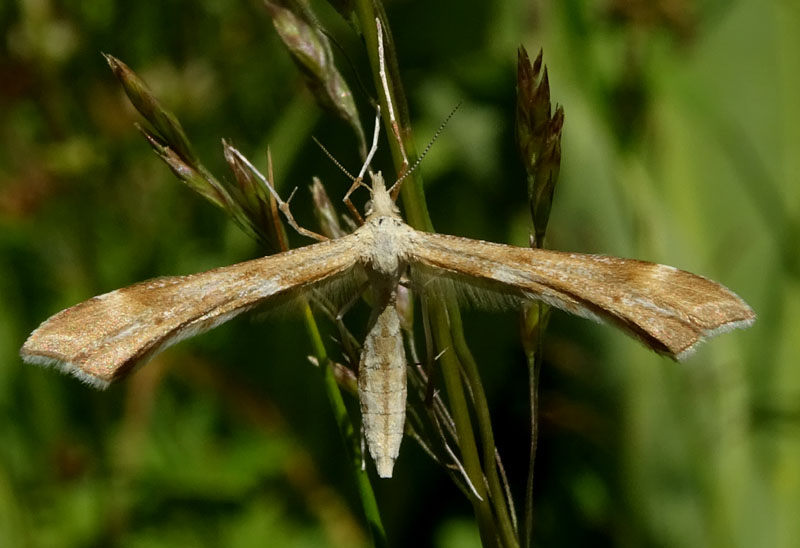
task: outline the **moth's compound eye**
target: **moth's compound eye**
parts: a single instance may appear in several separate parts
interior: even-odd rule
[[[372,200],[368,200],[365,205],[365,214],[368,216],[372,214],[373,212],[373,202]]]

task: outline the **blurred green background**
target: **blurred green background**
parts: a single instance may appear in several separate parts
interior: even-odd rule
[[[548,331],[540,387],[542,422],[536,477],[536,539],[541,546],[791,547],[800,544],[800,153],[800,4],[791,0],[590,0],[485,1],[389,2],[387,6],[420,148],[459,99],[465,102],[422,166],[432,218],[439,231],[526,246],[529,227],[524,178],[513,143],[516,47],[544,48],[553,100],[565,108],[562,167],[548,234],[550,248],[619,255],[666,263],[719,280],[747,299],[760,317],[752,329],[714,339],[684,365],[657,357],[615,330],[555,313]],[[269,144],[280,189],[301,186],[293,206],[300,223],[314,228],[306,187],[317,174],[335,198],[350,184],[312,143],[312,133],[348,168],[359,164],[351,129],[318,109],[258,1],[145,2],[18,0],[0,3],[0,473],[0,547],[184,546],[360,546],[369,538],[318,372],[304,359],[310,351],[302,321],[291,314],[238,319],[204,336],[176,346],[107,392],[96,392],[77,381],[21,362],[17,353],[28,333],[50,314],[94,295],[155,276],[191,273],[256,257],[260,250],[229,219],[177,182],[132,126],[138,119],[99,52],[109,52],[129,64],[181,120],[204,162],[218,177],[229,177],[219,142],[225,136],[261,166]],[[406,439],[392,480],[375,482],[391,544],[446,547],[479,545],[469,503],[414,442]],[[467,336],[479,362],[492,407],[497,443],[518,501],[523,493],[527,462],[526,365],[517,335],[517,314],[465,313]],[[317,15],[331,25],[365,81],[364,52],[328,4],[316,2]],[[366,102],[345,62],[338,63],[363,108]]]

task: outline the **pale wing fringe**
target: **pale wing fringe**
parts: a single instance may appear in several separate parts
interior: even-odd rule
[[[479,295],[487,289],[510,298],[536,299],[573,314],[599,321],[612,323],[638,338],[655,351],[679,360],[688,357],[703,339],[731,329],[749,327],[756,315],[743,300],[722,285],[702,277],[669,266],[613,257],[524,248],[445,235],[416,232],[411,247],[412,278],[423,291],[441,288],[440,278],[444,277],[476,289],[466,293]]]
[[[41,324],[29,337],[19,353],[26,362],[53,366],[99,388],[104,388],[110,383],[172,344],[210,329],[273,298],[326,282],[346,273],[355,265],[358,257],[358,240],[350,235],[283,253],[187,276],[157,278],[95,297],[56,314]]]

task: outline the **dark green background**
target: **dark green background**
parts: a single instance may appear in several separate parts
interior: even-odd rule
[[[553,99],[565,108],[562,168],[548,234],[551,248],[620,255],[667,263],[720,280],[749,301],[760,317],[752,330],[721,336],[683,365],[659,358],[615,330],[555,313],[545,343],[535,520],[540,546],[792,547],[800,536],[800,264],[797,247],[800,197],[800,6],[790,0],[391,2],[388,9],[419,148],[460,99],[465,102],[422,166],[432,218],[439,231],[525,246],[529,229],[524,182],[513,142],[516,48],[545,49]],[[262,323],[240,318],[205,336],[180,344],[107,392],[97,392],[70,378],[22,363],[16,354],[28,333],[50,314],[94,295],[151,277],[195,272],[259,256],[259,248],[223,215],[175,180],[132,126],[137,119],[99,52],[110,52],[130,65],[181,120],[205,164],[219,177],[228,177],[219,141],[227,137],[261,167],[270,144],[279,188],[301,187],[293,206],[301,223],[313,227],[306,188],[312,175],[321,176],[331,196],[340,197],[349,183],[311,142],[312,133],[347,167],[359,164],[351,130],[317,108],[259,3],[250,1],[149,2],[21,0],[0,3],[0,429],[0,547],[165,546],[358,546],[367,542],[363,519],[318,373],[304,358],[310,351],[303,325],[296,315],[271,314]],[[392,480],[375,482],[391,544],[450,547],[478,545],[469,504],[413,442],[406,439]],[[526,369],[514,313],[466,312],[467,332],[491,401],[497,441],[518,501],[523,491],[527,460]],[[332,27],[367,82],[360,45],[327,5],[317,3],[318,15]]]

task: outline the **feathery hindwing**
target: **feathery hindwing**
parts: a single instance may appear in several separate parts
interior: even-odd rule
[[[673,267],[635,260],[603,256],[524,248],[445,235],[415,232],[411,248],[412,262],[417,268],[412,275],[423,279],[417,285],[437,287],[428,280],[444,277],[482,289],[520,297],[540,300],[570,313],[600,321],[612,323],[638,338],[655,351],[679,360],[689,356],[700,342],[706,338],[731,329],[749,327],[755,319],[755,313],[742,299],[721,284]]]
[[[91,384],[102,388],[165,348],[181,340],[206,331],[279,295],[326,281],[351,269],[356,264],[358,240],[351,235],[286,252],[193,275],[157,278],[95,297],[56,314],[41,324],[29,337],[19,353],[26,362],[54,366]]]

